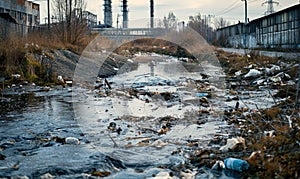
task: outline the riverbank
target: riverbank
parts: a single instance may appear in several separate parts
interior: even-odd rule
[[[215,54],[218,58],[221,66],[214,66],[205,61],[191,61],[188,65],[177,58],[150,53],[131,54],[130,64],[139,64],[126,73],[118,73],[118,69],[114,68],[115,75],[100,79],[96,89],[86,89],[76,84],[72,87],[38,87],[31,84],[20,86],[20,84],[5,90],[4,97],[7,101],[1,101],[5,113],[1,113],[1,139],[0,148],[1,160],[0,177],[25,176],[33,178],[47,175],[62,178],[87,177],[94,178],[98,176],[110,178],[206,178],[210,177],[223,178],[275,177],[297,178],[299,165],[299,110],[295,106],[295,92],[299,67],[297,61],[288,61],[256,56],[240,56],[236,54],[219,51]],[[249,162],[249,169],[242,172],[222,168],[218,163],[232,157]],[[22,103],[18,109],[14,104]]]

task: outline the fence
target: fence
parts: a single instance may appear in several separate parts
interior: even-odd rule
[[[256,19],[246,24],[241,23],[223,28],[217,30],[217,36],[219,40],[223,40],[227,46],[235,47],[252,48],[256,48],[260,47],[267,48],[300,48],[300,4],[299,4],[283,10],[258,19]]]

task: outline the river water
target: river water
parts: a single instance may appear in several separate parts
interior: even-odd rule
[[[188,144],[196,143],[198,148],[208,148],[212,139],[217,135],[229,135],[230,126],[222,119],[223,111],[234,106],[235,102],[229,101],[225,90],[222,69],[206,62],[194,64],[194,70],[190,70],[175,58],[161,56],[158,60],[149,60],[140,61],[138,69],[134,71],[119,74],[107,79],[110,84],[111,90],[103,81],[99,83],[104,85],[98,90],[90,89],[79,86],[68,88],[55,87],[46,89],[30,85],[6,89],[1,103],[15,110],[2,110],[0,118],[0,154],[6,157],[0,163],[0,177],[23,176],[37,178],[47,173],[60,178],[82,178],[90,176],[94,171],[105,172],[110,172],[109,178],[150,178],[162,171],[170,172],[172,168],[189,164],[189,155],[178,151],[195,149]],[[69,144],[59,141],[68,137],[73,137],[79,139],[80,145]],[[199,73],[214,75],[204,80]],[[208,91],[211,98],[206,98]],[[268,103],[264,98],[263,102]]]

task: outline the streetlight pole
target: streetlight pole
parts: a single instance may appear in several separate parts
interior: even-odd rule
[[[47,0],[47,4],[48,18],[48,28],[50,31],[50,0]]]

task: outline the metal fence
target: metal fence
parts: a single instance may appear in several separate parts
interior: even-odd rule
[[[232,47],[255,48],[263,47],[264,48],[300,48],[300,4],[299,4],[283,10],[258,19],[253,20],[247,24],[241,23],[223,28],[217,30],[217,36],[219,40],[225,40],[225,44]]]

